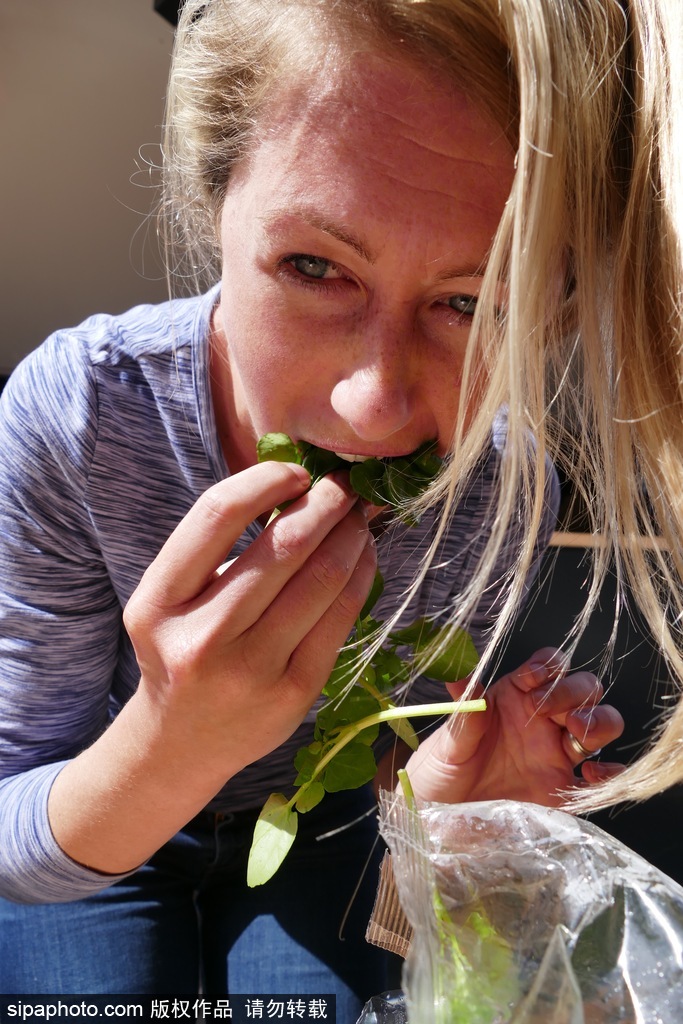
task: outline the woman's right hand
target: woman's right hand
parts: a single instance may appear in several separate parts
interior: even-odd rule
[[[328,476],[308,491],[309,475],[298,466],[268,461],[225,480],[203,494],[160,551],[127,605],[124,618],[142,674],[140,689],[155,706],[161,722],[182,734],[183,741],[225,765],[228,775],[276,748],[292,734],[320,693],[366,597],[374,575],[375,556],[365,514],[345,474]],[[219,576],[216,571],[249,523],[278,504],[298,498],[269,524],[256,541]]]
[[[53,784],[49,803],[50,821],[57,841],[72,858],[105,873],[121,873],[135,868],[196,814],[235,773],[275,749],[293,733],[319,695],[371,587],[376,565],[374,545],[363,508],[344,474],[327,476],[309,490],[309,475],[299,466],[267,461],[219,483],[203,494],[172,534],[142,578],[125,610],[124,623],[133,643],[141,672],[139,688],[102,737],[64,768]],[[286,501],[292,502],[223,573],[217,572],[248,524]]]

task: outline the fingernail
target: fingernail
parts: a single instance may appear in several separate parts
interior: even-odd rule
[[[553,679],[564,674],[568,671],[570,664],[569,658],[561,652],[557,652],[554,656],[543,658],[532,658],[528,665],[529,670],[533,672],[537,679],[541,679],[552,673]]]
[[[311,476],[308,470],[301,465],[291,464],[292,468],[302,487],[309,488],[311,484]]]
[[[325,479],[331,480],[335,483],[349,495],[355,495],[356,493],[351,486],[349,473],[344,470],[336,470],[326,475]]]
[[[527,665],[526,670],[526,674],[531,676],[534,684],[543,684],[548,677],[547,666],[541,662],[532,662]],[[547,692],[547,686],[541,685],[534,689],[532,698],[535,704],[540,703],[544,698]],[[525,674],[524,668],[521,669],[520,676]]]
[[[555,684],[558,674],[556,668],[550,663],[546,661],[533,661],[528,664],[526,671],[531,674],[536,684],[542,684],[549,680],[548,687]],[[543,687],[536,691],[540,693]]]

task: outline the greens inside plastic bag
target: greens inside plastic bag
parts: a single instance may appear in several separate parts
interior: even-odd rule
[[[395,1013],[401,1007],[409,1024],[639,1024],[672,1024],[683,1019],[683,888],[595,825],[558,810],[508,800],[460,805],[428,804],[416,809],[394,794],[382,796],[379,825],[391,851],[393,871],[401,903],[414,931],[403,974],[403,1007],[398,993],[386,997]],[[388,1024],[396,1018],[382,1016],[376,1005],[373,1018],[365,1013],[362,1024]]]

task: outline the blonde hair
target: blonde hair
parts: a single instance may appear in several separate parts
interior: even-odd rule
[[[683,556],[683,459],[681,183],[675,144],[683,138],[682,46],[678,0],[276,0],[186,0],[179,27],[171,77],[165,150],[172,270],[196,287],[219,278],[216,224],[233,165],[246,155],[258,132],[259,116],[273,89],[311,67],[325,45],[344,51],[369,46],[440,71],[471,96],[511,139],[518,161],[512,191],[492,248],[468,350],[460,415],[447,471],[422,503],[444,503],[443,529],[468,477],[490,442],[492,416],[505,405],[507,426],[491,540],[474,577],[452,610],[453,626],[465,624],[486,587],[513,517],[523,516],[523,541],[489,645],[489,659],[509,628],[521,598],[543,514],[548,457],[562,468],[583,498],[595,537],[593,581],[586,605],[567,642],[570,649],[586,624],[608,569],[614,566],[622,593],[632,590],[676,681],[683,681]],[[683,706],[677,703],[648,752],[616,779],[588,791],[571,806],[581,811],[648,796],[683,778]],[[464,409],[476,389],[479,410],[465,427]],[[501,281],[507,298],[500,309]]]

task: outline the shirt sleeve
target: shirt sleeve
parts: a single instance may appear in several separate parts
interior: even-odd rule
[[[13,373],[0,399],[0,896],[20,902],[52,902],[76,899],[111,884],[118,876],[103,875],[73,862],[59,847],[50,829],[46,806],[51,784],[65,763],[94,741],[109,723],[109,693],[121,634],[121,608],[111,585],[85,501],[90,460],[97,433],[97,395],[84,346],[66,334],[55,335],[27,358]]]

